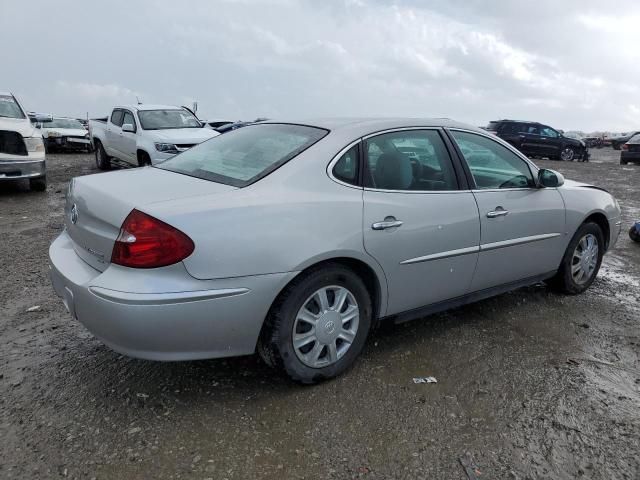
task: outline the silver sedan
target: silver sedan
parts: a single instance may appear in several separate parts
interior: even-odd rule
[[[604,189],[567,180],[552,170],[540,169],[504,141],[479,129],[447,120],[385,119],[349,119],[294,123],[264,122],[221,135],[153,167],[84,176],[71,181],[65,209],[65,230],[49,247],[53,286],[73,317],[114,350],[133,357],[169,361],[253,354],[257,350],[268,364],[280,368],[296,381],[310,383],[336,376],[352,364],[361,351],[371,329],[381,320],[402,321],[420,317],[542,281],[567,294],[583,293],[595,279],[604,253],[615,244],[621,228],[619,203]]]

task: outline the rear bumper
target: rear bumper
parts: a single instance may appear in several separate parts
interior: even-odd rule
[[[46,172],[46,167],[44,153],[36,152],[38,153],[31,153],[27,156],[17,156],[4,154],[0,154],[0,181],[7,180],[14,180],[26,178],[35,178],[44,176]]]
[[[627,162],[640,162],[640,152],[634,152],[624,151],[625,150],[621,151],[621,160],[623,160]]]
[[[189,276],[182,264],[144,271],[111,265],[103,273],[88,265],[75,253],[71,239],[65,230],[52,244],[49,251],[51,279],[57,295],[61,297],[69,312],[100,340],[112,349],[125,355],[144,359],[166,361],[200,359],[253,354],[265,316],[273,301],[282,287],[293,277],[293,273],[201,281]],[[132,285],[138,285],[139,291],[124,291]],[[153,286],[164,286],[161,292],[154,290]]]

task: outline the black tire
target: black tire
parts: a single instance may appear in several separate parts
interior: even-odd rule
[[[96,165],[98,169],[103,171],[110,170],[111,166],[111,159],[106,153],[100,141],[96,141],[95,151]]]
[[[34,191],[42,192],[46,191],[47,185],[47,181],[46,176],[42,176],[44,177],[33,178],[29,180],[30,189]]]
[[[587,290],[597,276],[602,260],[605,245],[604,236],[600,226],[592,222],[587,222],[580,226],[572,238],[563,257],[561,264],[557,273],[548,283],[551,288],[559,292],[572,295],[579,294]],[[582,238],[590,234],[596,237],[598,247],[597,262],[591,275],[585,282],[581,283],[576,282],[571,271],[572,269],[574,252]]]
[[[149,155],[145,152],[138,152],[137,159],[138,157],[138,166],[142,167],[151,165],[152,163]]]
[[[629,236],[632,241],[640,243],[640,232],[635,228],[635,224],[629,231]]]
[[[620,144],[616,142],[612,142],[612,144],[611,145],[614,150],[620,150],[621,148],[621,144]]]
[[[305,384],[311,384],[335,377],[351,367],[362,350],[371,327],[372,319],[372,306],[371,297],[362,279],[350,269],[337,263],[329,263],[310,270],[292,281],[278,297],[267,316],[258,344],[258,352],[267,365],[283,371],[294,381]],[[298,357],[293,345],[293,330],[298,312],[316,291],[326,286],[338,286],[346,288],[355,298],[359,311],[359,323],[355,337],[349,349],[336,362],[324,367],[316,368],[305,365]]]
[[[628,163],[628,161],[623,159],[624,158],[620,158],[620,164],[623,165],[627,165]]]
[[[559,160],[566,161],[574,161],[576,157],[576,151],[574,147],[570,146],[566,146],[561,152],[559,156]],[[563,158],[563,154],[565,158]]]

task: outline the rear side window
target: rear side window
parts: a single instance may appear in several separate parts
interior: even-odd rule
[[[494,132],[496,132],[500,129],[501,123],[501,122],[496,121],[492,121],[487,125],[486,130]]]
[[[121,110],[114,110],[111,117],[111,123],[118,126],[122,126],[123,122],[123,111]]]
[[[341,156],[341,157],[335,164],[332,172],[335,178],[344,182],[355,185],[358,183],[359,165],[359,149],[357,144]]]
[[[388,190],[406,190],[423,191],[454,190],[458,188],[457,181],[451,160],[447,150],[438,132],[434,130],[406,130],[379,135],[368,139],[365,144],[366,168],[365,182],[367,187]]]
[[[499,189],[532,187],[535,185],[532,173],[527,163],[521,158],[499,143],[483,136],[471,133],[458,131],[451,132],[469,167],[478,189]]]
[[[163,162],[156,167],[236,187],[243,187],[261,179],[327,135],[328,131],[320,128],[289,124],[254,124],[217,136]]]

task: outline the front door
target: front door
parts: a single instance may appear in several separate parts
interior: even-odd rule
[[[532,169],[526,161],[506,147],[492,139],[480,134],[451,130],[452,136],[460,147],[476,184],[476,188],[473,192],[479,209],[481,228],[480,252],[477,269],[473,279],[471,290],[477,291],[553,272],[559,267],[567,240],[565,236],[565,212],[563,199],[556,188],[536,188]],[[484,151],[481,163],[464,152],[475,149]]]
[[[561,139],[560,135],[557,131],[550,127],[545,126],[541,126],[540,130],[542,151],[542,156],[549,158],[559,158],[561,151]]]
[[[118,141],[119,144],[118,149],[122,155],[122,159],[129,163],[137,165],[137,145],[136,138],[137,132],[128,132],[121,130]],[[129,110],[124,110],[123,125],[130,124],[137,130],[136,123],[133,115]]]
[[[477,260],[480,237],[480,229],[477,206],[471,190],[461,191],[453,164],[439,131],[411,129],[381,134],[365,139],[365,178],[363,228],[365,249],[382,265],[388,284],[388,315],[410,310],[463,295],[468,291]]]

